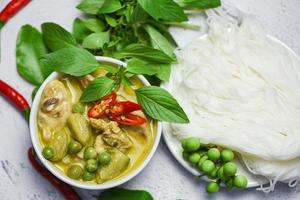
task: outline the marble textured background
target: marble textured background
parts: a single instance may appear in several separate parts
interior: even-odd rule
[[[0,200],[53,200],[62,198],[52,186],[39,175],[33,171],[27,160],[26,151],[31,144],[27,125],[19,113],[14,109],[0,96],[0,130],[1,134],[0,145]],[[123,186],[125,187],[145,189],[151,192],[157,200],[185,200],[216,199],[231,200],[235,199],[244,200],[264,199],[273,200],[286,199],[293,200],[300,199],[300,184],[295,188],[291,189],[282,184],[277,184],[275,192],[268,194],[264,194],[253,189],[249,189],[244,191],[234,191],[228,192],[223,190],[218,194],[214,196],[208,196],[204,191],[205,182],[199,181],[195,181],[192,176],[183,169],[173,158],[162,140],[154,157],[148,166],[139,175]],[[74,18],[81,14],[74,8],[80,0],[34,0],[31,4],[20,13],[12,19],[2,31],[1,36],[1,49],[0,78],[6,81],[15,87],[29,99],[31,95],[32,86],[19,77],[15,65],[15,43],[18,30],[24,24],[29,23],[35,26],[47,21],[53,21],[62,25],[70,30]],[[293,49],[300,56],[300,0],[231,0],[236,6],[246,12],[250,13],[258,18],[268,31],[272,35],[280,39]],[[172,32],[180,45],[183,45],[199,34],[199,32],[187,31],[172,29]],[[100,193],[97,191],[78,190],[84,199],[93,199],[92,195]],[[191,21],[195,23],[203,23],[203,19],[193,17]],[[7,0],[0,0],[0,9],[9,1]],[[205,32],[205,27],[200,32],[201,33]]]

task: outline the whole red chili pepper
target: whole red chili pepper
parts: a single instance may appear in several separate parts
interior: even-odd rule
[[[0,93],[2,94],[10,100],[22,113],[24,117],[28,120],[29,118],[30,112],[30,108],[28,103],[24,97],[14,89],[6,83],[4,81],[0,80]]]
[[[30,2],[30,0],[11,0],[5,8],[1,11],[0,16],[0,30],[8,20],[20,10]]]
[[[65,183],[60,180],[52,174],[45,168],[40,164],[33,153],[33,151],[32,147],[28,149],[28,158],[31,164],[34,168],[37,171],[45,178],[50,182],[59,190],[66,200],[81,200],[81,198],[80,197],[72,187]]]

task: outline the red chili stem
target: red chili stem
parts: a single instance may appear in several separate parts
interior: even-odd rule
[[[59,190],[66,200],[81,200],[81,198],[73,188],[69,185],[63,182],[56,177],[52,174],[44,167],[38,161],[33,153],[33,151],[32,147],[28,149],[28,158],[31,164],[35,170],[50,182],[53,186]]]
[[[0,93],[8,99],[9,99],[12,104],[15,105],[16,108],[19,109],[27,120],[29,119],[30,108],[28,103],[26,99],[18,92],[9,85],[8,84],[1,80],[0,81]]]
[[[0,13],[0,19],[2,26],[14,15],[31,1],[29,0],[11,0],[7,5]],[[0,27],[1,29],[1,25]]]

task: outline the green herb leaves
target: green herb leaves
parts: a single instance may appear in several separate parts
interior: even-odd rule
[[[112,92],[112,91],[116,85],[116,82],[113,80],[109,78],[105,77],[101,77],[92,81],[84,91],[80,99],[83,102],[90,102],[95,101]]]
[[[99,14],[103,14],[110,13],[114,12],[122,8],[122,6],[119,0],[105,0],[105,2],[98,11]]]
[[[145,30],[146,30],[150,37],[150,40],[153,48],[158,49],[162,51],[167,55],[170,57],[175,58],[175,56],[173,52],[174,51],[174,47],[160,32],[153,27],[149,25],[147,25],[146,27],[145,25]]]
[[[17,60],[17,69],[19,74],[25,79],[31,83],[35,85],[40,85],[44,80],[52,71],[52,70],[42,65],[39,60],[40,57],[45,55],[47,52],[46,46],[44,45],[42,35],[38,30],[33,27],[29,25],[25,25],[20,29],[17,40],[16,54]]]
[[[90,53],[86,50],[79,48],[72,47],[70,48],[65,48],[46,55],[41,59],[41,60],[45,67],[48,67],[54,70],[75,76],[82,76],[92,72],[93,71],[99,67],[99,65],[95,57]]]
[[[158,50],[150,47],[139,44],[131,44],[123,49],[120,53],[119,51],[120,56],[124,58],[133,57],[146,61],[150,62],[163,63],[169,63],[174,62],[174,59],[170,57],[161,51]]]
[[[99,33],[93,33],[86,37],[83,41],[82,45],[84,48],[91,49],[98,49],[103,47],[104,45],[105,44],[109,42],[109,32],[101,32]]]
[[[150,15],[155,19],[157,20],[161,19],[165,20],[181,22],[182,21],[186,21],[187,17],[180,6],[172,0],[138,0],[139,5]]]
[[[76,46],[76,41],[70,33],[60,26],[54,23],[43,23],[42,26],[43,37],[46,44],[48,48],[52,51],[55,51],[64,48]]]
[[[146,86],[136,90],[136,94],[138,103],[142,106],[145,112],[151,117],[158,120],[162,121],[180,123],[188,123],[189,121],[188,117],[187,116],[176,100],[172,97],[170,93],[163,89],[159,87],[153,86]]]
[[[120,188],[111,188],[113,189],[106,190],[101,193],[98,198],[98,200],[154,200],[150,193],[145,191],[139,190],[132,190]]]
[[[77,7],[77,8],[86,13],[91,14],[97,14],[99,10],[105,2],[107,0],[83,0]]]
[[[111,13],[116,11],[122,8],[122,6],[119,0],[85,0],[77,6],[77,8],[89,14],[100,14]]]

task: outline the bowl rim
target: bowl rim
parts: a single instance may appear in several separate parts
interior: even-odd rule
[[[132,171],[127,175],[123,177],[113,180],[99,184],[97,184],[80,181],[75,180],[68,177],[60,170],[56,167],[49,161],[43,157],[41,145],[38,136],[37,116],[38,108],[42,93],[47,83],[48,83],[60,75],[62,73],[52,72],[48,77],[42,84],[37,92],[32,105],[29,123],[30,133],[31,140],[36,154],[41,162],[54,176],[58,178],[62,181],[68,184],[78,188],[93,190],[102,190],[112,188],[120,185],[130,180],[140,173],[147,165],[153,156],[157,149],[162,133],[162,123],[159,121],[157,121],[157,129],[156,134],[153,145],[149,153],[142,163],[138,167]],[[122,65],[126,67],[126,63],[122,61],[113,58],[101,56],[95,56],[98,62],[105,62],[113,64]],[[147,86],[151,85],[144,76],[138,75],[137,77]]]

